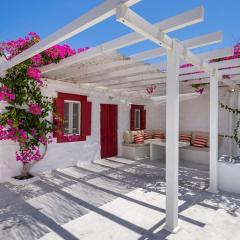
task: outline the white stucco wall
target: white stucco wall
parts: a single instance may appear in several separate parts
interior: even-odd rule
[[[209,116],[210,112],[209,103],[209,95],[208,93],[187,99],[181,98],[180,100],[179,119],[180,117],[179,127],[180,131],[200,131],[209,132]],[[219,134],[231,135],[234,127],[234,120],[228,112],[222,109],[219,109]],[[157,117],[154,116],[150,121],[153,126],[163,129],[165,128],[166,121],[165,119],[166,115],[165,113],[166,105],[165,102],[163,102],[153,109],[153,115],[148,117],[151,118],[156,113]],[[220,155],[225,154],[231,154],[231,146],[232,141],[231,139],[223,138],[220,142],[219,153]],[[234,96],[225,89],[219,89],[219,100],[232,106],[230,101]]]
[[[33,173],[37,173],[79,164],[79,165],[96,160],[100,158],[100,103],[118,104],[118,155],[121,156],[122,150],[123,132],[130,128],[130,102],[123,102],[117,98],[109,99],[108,96],[102,93],[90,92],[86,90],[80,89],[77,85],[64,83],[60,83],[55,81],[50,81],[47,88],[44,90],[44,94],[51,97],[57,97],[57,92],[62,92],[76,94],[87,95],[90,102],[92,102],[92,132],[91,136],[87,137],[87,140],[82,142],[62,143],[55,143],[50,144],[46,157],[32,168]],[[180,101],[180,130],[196,131],[197,130],[209,132],[209,95],[207,94],[190,100]],[[21,164],[15,161],[15,153],[17,150],[17,144],[9,141],[2,141],[0,144],[0,182],[4,181],[10,177],[18,174],[20,170]],[[166,122],[165,103],[159,104],[161,105],[142,101],[132,102],[133,104],[144,104],[147,111],[147,117],[146,121],[147,129],[165,129]],[[219,132],[223,134],[231,134],[233,124],[230,124],[232,120],[227,112],[223,110],[219,110]],[[230,140],[225,139],[221,145],[220,150],[220,154],[229,154],[230,148]],[[225,97],[223,95],[226,91],[220,91],[220,99],[224,97],[224,102],[231,102],[229,96]]]
[[[106,104],[118,104],[118,155],[122,155],[122,137],[124,131],[130,128],[130,106],[129,102],[123,102],[116,98],[111,99],[102,93],[90,92],[86,90],[80,89],[77,85],[64,83],[59,83],[52,81],[50,81],[47,88],[44,89],[44,95],[51,97],[57,97],[57,92],[62,92],[75,94],[88,95],[88,100],[92,102],[92,132],[91,136],[88,136],[86,141],[65,143],[56,143],[56,141],[49,145],[47,153],[45,158],[37,163],[32,169],[32,173],[39,173],[59,168],[63,168],[68,166],[79,165],[96,160],[100,158],[100,104],[104,103]],[[15,157],[15,153],[17,150],[18,145],[10,141],[0,141],[0,182],[4,181],[10,177],[18,174],[21,168],[21,163],[16,162]],[[3,105],[0,109],[4,109]]]

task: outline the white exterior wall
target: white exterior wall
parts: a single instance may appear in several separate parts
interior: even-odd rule
[[[92,132],[91,136],[88,136],[86,141],[63,143],[56,143],[56,138],[54,143],[50,144],[45,158],[36,164],[32,169],[32,173],[39,173],[59,168],[63,168],[68,166],[79,165],[99,159],[100,159],[100,103],[118,104],[118,155],[121,155],[122,151],[123,131],[129,129],[130,125],[130,107],[129,103],[123,103],[118,99],[114,98],[111,100],[102,93],[90,92],[85,90],[81,90],[77,85],[64,83],[59,83],[51,81],[46,89],[44,89],[44,94],[50,97],[57,97],[57,92],[62,92],[89,96],[88,100],[92,102]],[[0,182],[4,181],[10,177],[19,174],[21,167],[21,163],[16,162],[15,157],[15,153],[19,147],[16,143],[9,141],[0,141]],[[4,109],[3,105],[0,109]]]
[[[87,137],[87,141],[66,143],[53,143],[49,145],[49,148],[45,159],[36,164],[32,170],[34,173],[38,173],[64,167],[91,162],[100,158],[100,103],[118,104],[118,155],[121,156],[122,150],[123,132],[130,128],[130,103],[124,103],[116,98],[110,99],[102,93],[90,92],[86,90],[80,89],[77,85],[64,83],[58,83],[55,81],[50,81],[47,88],[45,89],[44,94],[53,97],[57,97],[57,92],[62,92],[89,96],[88,100],[92,102],[92,132],[91,136]],[[188,100],[180,101],[180,131],[188,130],[193,131],[199,130],[209,132],[209,94]],[[18,149],[16,144],[10,141],[0,141],[0,182],[5,180],[10,177],[18,174],[21,168],[21,163],[16,162],[15,157],[15,153]],[[160,104],[155,104],[147,102],[136,101],[131,103],[138,104],[144,104],[147,111],[147,120],[146,118],[147,129],[161,129],[165,130],[166,120],[165,103]],[[234,125],[231,121],[231,114],[221,109],[219,111],[219,133],[226,134],[231,134]],[[225,139],[224,140],[220,147],[220,154],[229,154],[231,150],[235,146],[231,146],[231,140]],[[220,91],[220,100],[224,98],[224,103],[233,101],[236,97],[232,95],[223,97],[224,91]]]
[[[197,96],[190,99],[185,100],[181,98],[180,101],[180,131],[200,131],[209,132],[209,107],[209,95],[207,92],[206,94]],[[156,128],[165,129],[166,124],[165,111],[166,107],[165,102],[163,102],[156,106],[151,108],[152,114],[148,116],[148,120],[150,117],[151,128]],[[224,110],[219,108],[219,134],[227,134],[231,135],[233,130],[235,126],[234,121],[235,120],[231,118],[231,114]],[[230,139],[225,138],[221,138],[219,150],[219,155],[226,154],[231,154],[231,145],[233,141]],[[227,92],[226,89],[219,89],[219,100],[226,104],[231,104],[231,99],[234,98],[234,95]]]

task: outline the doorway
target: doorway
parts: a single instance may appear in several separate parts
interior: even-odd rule
[[[117,142],[118,136],[118,107],[117,105],[109,104],[101,104],[100,123],[101,153],[101,158],[105,158],[115,156],[118,154],[118,140]]]

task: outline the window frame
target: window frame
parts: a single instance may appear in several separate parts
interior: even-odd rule
[[[65,135],[64,132],[64,127],[63,129],[63,133],[60,134],[58,133],[53,134],[56,135],[53,137],[57,137],[57,143],[75,142],[80,141],[86,141],[88,135],[83,135],[84,119],[83,120],[84,116],[83,110],[84,111],[83,107],[83,103],[89,103],[91,102],[87,102],[87,96],[72,94],[58,92],[58,96],[56,100],[60,100],[62,103],[60,108],[60,114],[64,120],[64,103],[65,101],[74,102],[79,102],[81,107],[79,110],[79,128],[79,134],[73,134]],[[58,108],[57,111],[59,110]]]
[[[141,110],[139,109],[134,109],[134,129],[139,130],[141,129]],[[137,116],[138,114],[138,118],[137,120]],[[138,124],[137,122],[138,119]]]
[[[133,130],[142,130],[146,129],[146,111],[144,105],[141,105],[131,104],[130,115],[130,129]],[[136,110],[140,112],[139,124],[139,128],[136,128],[135,123],[136,119],[135,118],[135,112]]]
[[[73,132],[73,120],[74,122],[73,117],[74,117],[73,112],[74,114],[73,109],[73,104],[78,104],[78,133],[70,133],[66,134],[65,131],[65,126],[64,129],[64,136],[70,136],[74,134],[75,135],[81,135],[81,121],[82,123],[81,118],[81,101],[65,100],[64,101],[64,106],[65,108],[65,103],[68,103],[70,108],[69,107],[68,118],[69,119],[68,126],[68,130],[72,130],[70,131]],[[64,114],[64,119],[65,117],[65,112]],[[65,122],[65,119],[64,120]]]

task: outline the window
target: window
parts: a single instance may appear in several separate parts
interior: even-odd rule
[[[132,104],[131,106],[130,115],[130,129],[133,130],[142,130],[146,129],[146,110],[144,109],[144,105],[136,105]]]
[[[56,128],[54,132],[54,137],[57,137],[57,142],[59,143],[64,142],[85,141],[87,136],[91,136],[91,111],[92,107],[91,102],[87,102],[87,96],[77,95],[74,94],[58,93],[58,97],[55,101],[56,110],[60,116],[63,120],[62,131],[59,131],[59,125],[56,120]]]
[[[76,135],[80,135],[80,128],[81,124],[80,120],[81,118],[80,114],[81,110],[80,109],[81,103],[79,102],[68,101],[64,101],[64,135],[71,135],[75,134]]]
[[[134,112],[134,128],[136,129],[140,129],[140,125],[141,127],[140,123],[141,119],[140,115],[141,113],[140,109],[135,109]]]

